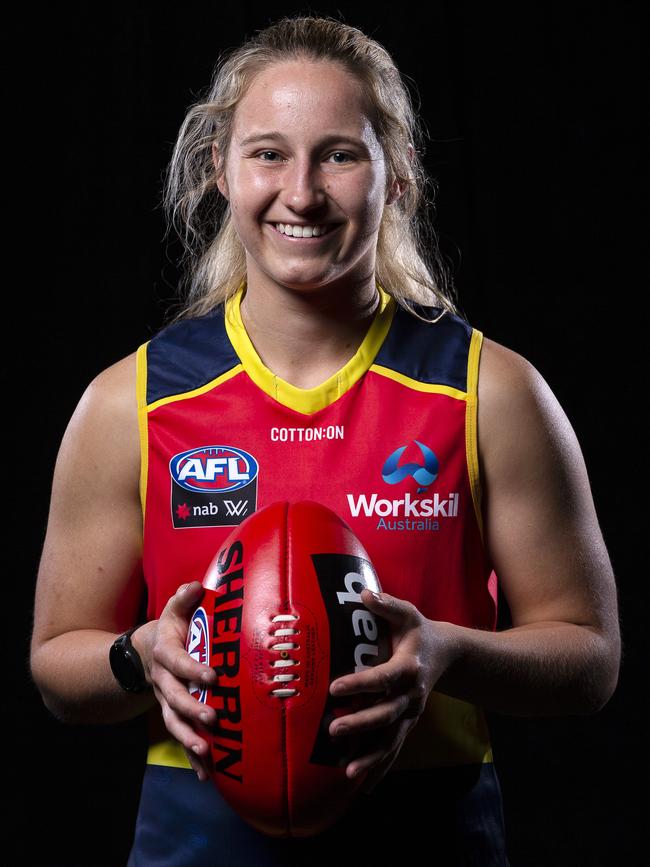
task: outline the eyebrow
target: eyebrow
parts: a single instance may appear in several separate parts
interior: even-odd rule
[[[275,139],[285,141],[287,140],[286,136],[278,131],[270,131],[253,134],[240,141],[240,147],[263,140]],[[320,144],[324,145],[335,142],[345,142],[367,150],[366,142],[351,136],[336,134],[330,134],[321,139]]]

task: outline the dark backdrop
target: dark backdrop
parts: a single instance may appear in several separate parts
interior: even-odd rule
[[[640,352],[645,347],[640,249],[649,228],[641,213],[642,149],[640,27],[631,3],[527,3],[508,10],[493,4],[466,5],[452,1],[432,3],[426,20],[411,7],[388,5],[363,12],[350,4],[316,4],[310,8],[360,27],[384,44],[416,87],[429,136],[426,166],[439,183],[436,224],[442,249],[454,271],[462,308],[475,327],[529,359],[545,377],[564,408],[582,444],[598,514],[617,577],[625,652],[618,691],[603,711],[594,717],[527,719],[489,715],[504,797],[511,861],[513,865],[601,865],[634,863],[645,815],[632,787],[640,781],[647,786],[642,667],[646,530],[635,504],[643,453],[640,418],[647,399]],[[20,471],[6,496],[5,511],[16,524],[5,550],[20,550],[19,566],[6,571],[12,635],[5,716],[12,723],[7,760],[17,769],[8,793],[12,829],[26,859],[34,865],[118,865],[124,863],[133,831],[145,751],[141,720],[115,726],[67,727],[49,716],[30,680],[27,666],[35,580],[45,529],[53,464],[65,426],[86,385],[102,369],[130,353],[156,331],[176,288],[178,245],[165,239],[160,200],[162,175],[185,110],[208,80],[218,53],[283,15],[310,7],[243,2],[236,4],[69,4],[17,10],[10,30],[11,83],[5,102],[10,140],[19,146],[5,164],[6,216],[14,206],[4,271],[18,265],[5,287],[5,373],[22,409],[3,426]]]

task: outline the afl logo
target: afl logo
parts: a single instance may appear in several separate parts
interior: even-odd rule
[[[240,449],[230,446],[205,446],[192,449],[175,455],[170,462],[170,472],[176,483],[186,490],[204,493],[229,492],[244,487],[254,480],[258,473],[258,463],[252,455]]]
[[[208,625],[207,616],[205,610],[200,606],[195,612],[189,627],[186,645],[186,650],[194,660],[202,664],[209,664]],[[207,695],[207,687],[202,687],[193,683],[189,683],[189,693],[200,702],[205,703]]]

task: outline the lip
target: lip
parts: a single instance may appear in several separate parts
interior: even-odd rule
[[[280,232],[273,223],[267,223],[269,230],[276,236],[288,244],[316,245],[320,242],[325,241],[339,229],[343,226],[343,223],[335,224],[325,235],[308,238],[295,238],[292,236],[288,236]]]

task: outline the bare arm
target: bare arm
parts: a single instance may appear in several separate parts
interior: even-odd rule
[[[367,691],[380,694],[372,707],[335,719],[328,728],[331,735],[354,735],[377,728],[385,728],[384,740],[370,744],[372,751],[355,758],[347,767],[347,775],[370,772],[363,785],[369,792],[393,764],[405,739],[423,711],[432,690],[499,712],[514,715],[592,714],[602,708],[617,686],[621,649],[615,579],[596,516],[583,456],[569,421],[542,376],[521,356],[485,339],[480,362],[478,428],[480,464],[484,498],[484,539],[512,615],[513,627],[496,633],[426,618],[411,602],[383,593],[377,599],[365,588],[361,596],[369,609],[391,622],[394,655],[386,663],[334,680],[329,689],[335,696]]]
[[[355,758],[347,767],[347,775],[370,772],[363,785],[369,792],[393,764],[407,735],[423,712],[432,689],[496,712],[515,715],[591,714],[603,708],[617,685],[621,648],[615,579],[597,519],[583,456],[568,419],[543,378],[523,357],[487,339],[481,353],[478,402],[479,459],[483,489],[484,540],[511,611],[514,627],[496,633],[428,619],[410,602],[382,592],[377,599],[365,588],[361,595],[367,608],[391,622],[394,654],[387,662],[332,681],[331,694],[379,693],[377,702],[370,707],[336,719],[329,726],[330,735],[354,735],[380,727],[386,731],[383,740],[369,744],[372,751]]]
[[[181,586],[168,601],[160,617],[140,625],[130,638],[142,660],[149,689],[140,695],[124,691],[114,677],[109,662],[109,649],[116,638],[137,622],[145,586],[142,573],[142,514],[139,496],[140,451],[135,386],[135,355],[131,355],[101,373],[87,388],[66,430],[55,468],[48,526],[38,575],[30,661],[32,677],[48,709],[61,720],[70,723],[111,723],[133,718],[159,703],[166,728],[187,748],[189,761],[203,780],[207,779],[199,758],[207,752],[207,742],[196,735],[197,725],[214,723],[214,711],[198,703],[188,692],[187,681],[214,683],[214,670],[193,660],[184,649],[188,623],[202,590],[199,582]]]
[[[136,622],[144,588],[141,571],[142,519],[138,490],[140,461],[135,392],[135,358],[134,354],[100,374],[85,391],[71,419],[63,439],[55,468],[47,531],[38,574],[30,661],[32,676],[48,708],[56,717],[69,722],[113,722],[135,717],[156,702],[152,690],[140,695],[126,693],[116,681],[109,666],[108,651],[115,638]]]
[[[615,579],[595,511],[585,464],[576,436],[562,408],[541,375],[521,356],[487,339],[482,350],[479,381],[479,453],[484,491],[485,540],[497,575],[511,611],[513,628],[494,633],[455,626],[449,633],[457,643],[455,661],[435,685],[437,690],[499,712],[517,715],[543,715],[597,712],[609,700],[617,684],[621,649]]]

